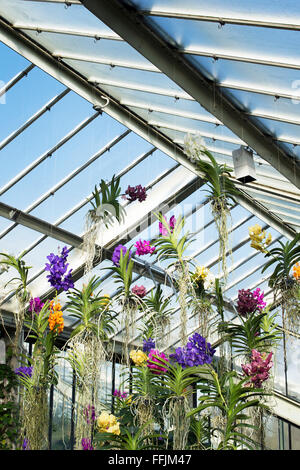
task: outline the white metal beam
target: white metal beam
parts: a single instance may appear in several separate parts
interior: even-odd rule
[[[181,11],[172,11],[164,9],[160,9],[155,7],[150,10],[142,9],[138,12],[146,16],[149,16],[167,18],[200,21],[217,23],[221,26],[225,26],[226,24],[259,27],[275,29],[282,29],[287,30],[300,31],[300,25],[296,23],[292,23],[280,21],[272,21],[259,18],[259,13],[257,14],[257,18],[245,17],[242,18],[237,15],[230,17],[224,15],[220,16],[215,16],[201,13],[192,13],[184,11],[183,7]],[[223,13],[226,13],[225,9]]]
[[[28,73],[34,68],[34,64],[30,64],[27,68],[20,72],[8,82],[0,89],[0,97],[2,96],[17,83],[22,79],[22,78],[27,77]]]
[[[93,163],[99,158],[107,152],[115,145],[118,143],[130,133],[130,130],[127,129],[126,131],[119,135],[118,135],[103,147],[91,157],[82,165],[71,172],[64,178],[47,191],[35,201],[29,205],[30,206],[23,211],[26,215],[30,213],[46,200],[52,196],[60,189],[89,166]],[[6,235],[18,225],[17,221],[16,223],[10,226],[6,229],[0,233],[0,239]]]
[[[32,124],[48,111],[50,111],[52,107],[64,98],[70,91],[70,89],[65,89],[63,92],[53,98],[49,101],[39,110],[17,129],[4,139],[0,143],[0,151],[6,146],[10,143],[23,132]]]
[[[85,119],[67,134],[57,143],[50,149],[45,152],[32,162],[24,169],[15,176],[3,186],[0,189],[0,196],[1,196],[10,189],[18,182],[22,179],[45,160],[50,157],[60,148],[73,137],[100,115],[100,112],[97,112]]]

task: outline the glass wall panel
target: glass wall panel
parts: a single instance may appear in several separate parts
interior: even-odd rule
[[[288,396],[293,399],[300,401],[300,339],[289,335],[286,336],[287,350],[287,376]]]
[[[291,442],[292,450],[300,450],[300,427],[295,426],[291,424],[290,426],[291,438]]]
[[[72,408],[72,404],[70,398],[55,388],[53,399],[53,407],[52,430],[52,450],[66,450],[70,449],[71,417]]]
[[[277,450],[279,445],[279,430],[278,421],[277,417],[273,416],[274,415],[270,415],[265,418],[265,445],[266,449],[271,450]]]

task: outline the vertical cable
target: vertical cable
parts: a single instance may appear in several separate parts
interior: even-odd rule
[[[75,405],[76,385],[76,374],[74,368],[73,370],[72,390],[71,404],[72,402],[71,409],[71,420],[70,439],[70,450],[74,450],[75,434]]]
[[[116,361],[115,354],[113,355],[112,368],[112,387],[111,391],[112,397],[111,409],[111,413],[114,414],[114,404],[115,400],[114,396],[115,384],[115,363]]]

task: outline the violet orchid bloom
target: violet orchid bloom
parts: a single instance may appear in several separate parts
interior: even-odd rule
[[[57,290],[61,289],[65,291],[69,290],[70,288],[74,288],[74,285],[71,274],[72,270],[71,268],[67,273],[68,263],[66,263],[69,251],[65,245],[62,250],[60,255],[55,255],[52,253],[46,258],[50,261],[45,266],[45,271],[49,271],[51,273],[47,277],[52,287],[53,287]]]
[[[29,446],[29,442],[27,438],[25,437],[22,444],[22,450],[30,450]]]
[[[216,350],[212,348],[210,343],[207,342],[205,338],[200,335],[199,333],[195,333],[192,337],[189,337],[189,340],[185,347],[180,347],[176,349],[174,354],[170,354],[170,358],[174,360],[184,368],[189,367],[197,366],[211,363]]]
[[[112,261],[115,266],[118,267],[119,267],[120,263],[121,251],[124,257],[127,251],[127,247],[121,244],[120,244],[116,247],[115,248],[112,257]],[[131,256],[131,252],[129,252],[129,259]]]
[[[155,246],[151,246],[149,241],[143,240],[145,241],[140,240],[135,243],[136,253],[139,257],[140,256],[148,254],[153,254],[153,253],[156,249],[156,247]]]
[[[150,337],[147,339],[143,339],[143,352],[148,353],[149,353],[151,349],[155,349],[155,341]]]
[[[167,220],[165,216],[164,217],[165,221],[168,223],[169,227],[171,233],[174,233],[173,232],[176,222],[175,216],[174,215],[170,217],[169,222],[167,222]],[[159,222],[159,231],[162,236],[166,236],[168,235],[168,231],[162,222]]]
[[[18,368],[17,368],[14,370],[15,374],[21,377],[25,378],[31,378],[32,376],[33,367],[31,366],[25,367],[27,366],[22,366]]]
[[[84,410],[83,412],[86,420],[87,424],[90,424],[96,420],[96,418],[95,407],[92,405],[88,405]]]
[[[82,443],[82,450],[94,450],[94,448],[91,442],[91,439],[86,438],[82,438],[81,445]]]
[[[29,302],[29,306],[28,310],[31,312],[35,312],[38,315],[42,309],[44,305],[44,304],[39,297],[35,297],[37,298],[31,298]]]
[[[126,191],[125,192],[124,198],[132,202],[136,200],[139,200],[139,202],[143,202],[146,198],[147,196],[146,192],[146,188],[139,184],[139,185],[133,187],[129,185]],[[126,196],[127,194],[127,198]]]

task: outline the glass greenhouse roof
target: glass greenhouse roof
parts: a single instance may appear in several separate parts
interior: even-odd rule
[[[238,289],[260,287],[268,297],[272,294],[268,286],[269,271],[259,275],[265,260],[262,254],[250,248],[248,228],[258,222],[272,234],[273,241],[291,239],[300,229],[300,147],[299,128],[300,82],[299,78],[300,56],[297,40],[300,28],[300,9],[297,1],[287,0],[283,11],[282,2],[265,0],[247,5],[237,1],[167,0],[102,1],[88,0],[0,0],[0,51],[2,64],[0,90],[0,151],[4,163],[0,177],[0,227],[1,251],[18,255],[26,250],[25,261],[30,267],[30,290],[34,296],[45,297],[51,293],[44,269],[47,255],[63,244],[71,248],[70,260],[77,288],[83,284],[83,260],[80,248],[85,230],[84,222],[94,188],[103,179],[109,182],[114,174],[121,176],[122,189],[135,183],[147,187],[150,196],[140,205],[136,202],[126,206],[127,215],[124,224],[116,224],[100,236],[96,242],[105,248],[102,261],[92,271],[99,275],[101,268],[109,267],[112,250],[119,242],[131,246],[139,239],[154,239],[158,234],[158,223],[152,213],[161,210],[167,215],[186,216],[186,228],[195,236],[187,254],[195,263],[205,265],[218,275],[217,233],[206,197],[205,186],[182,149],[186,133],[200,133],[217,161],[233,168],[232,152],[242,146],[253,150],[257,180],[243,185],[233,177],[242,194],[231,211],[232,221],[231,241],[232,255],[228,254],[229,276],[225,293],[228,310],[233,315]],[[176,306],[177,301],[164,264],[149,259],[135,261],[135,275],[150,291],[159,281]],[[11,292],[2,298],[1,306],[8,322],[16,302]],[[112,296],[117,293],[109,271],[101,271],[104,292]],[[291,353],[292,389],[297,390],[296,355]],[[170,336],[170,344],[176,344],[178,338],[179,316]],[[66,316],[66,332],[70,332],[74,322]],[[11,274],[3,272],[0,281],[3,287]],[[191,318],[188,331],[196,328]],[[122,339],[118,331],[115,340]]]

